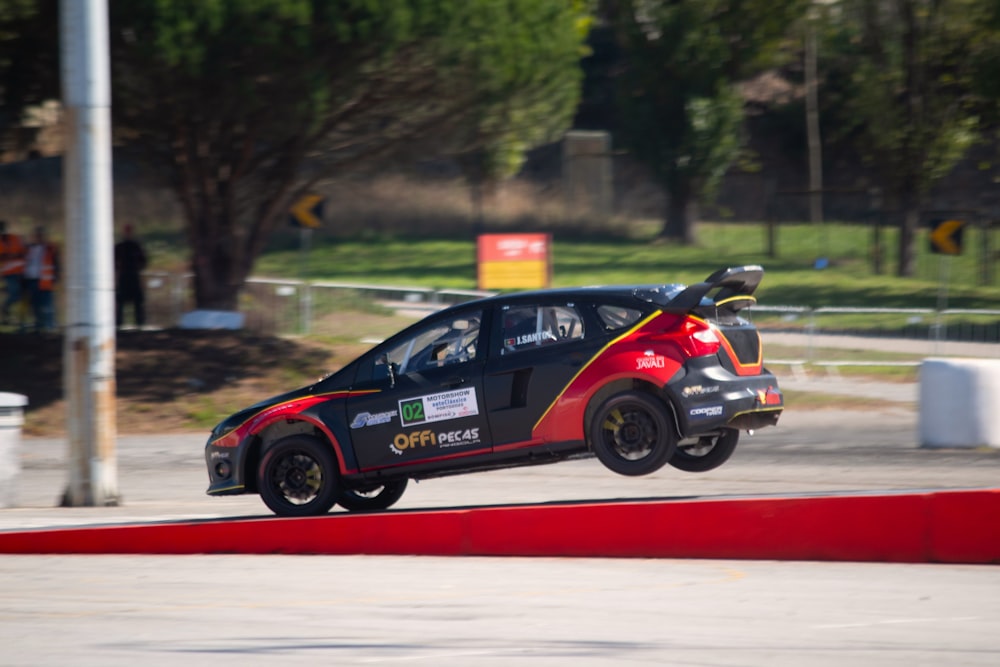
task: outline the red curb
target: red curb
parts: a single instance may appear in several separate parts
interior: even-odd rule
[[[987,490],[816,497],[787,497],[499,507],[476,509],[340,515],[301,519],[261,519],[104,526],[0,532],[0,554],[366,554],[454,556],[547,556],[812,560],[900,562],[1000,563],[1000,489]]]

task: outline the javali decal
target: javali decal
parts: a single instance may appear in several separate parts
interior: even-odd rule
[[[666,358],[662,355],[655,355],[647,352],[645,355],[637,358],[637,370],[652,369],[661,369],[666,367]]]

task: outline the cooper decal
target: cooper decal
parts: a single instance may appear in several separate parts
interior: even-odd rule
[[[478,415],[478,403],[475,388],[467,388],[399,401],[399,413],[403,427],[411,426]]]
[[[706,418],[722,416],[723,412],[723,405],[712,405],[689,409],[689,416],[692,418]]]

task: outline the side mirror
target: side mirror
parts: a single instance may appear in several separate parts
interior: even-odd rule
[[[375,363],[376,366],[385,366],[390,382],[390,387],[394,388],[396,381],[396,365],[390,362],[387,354],[383,354],[376,358]]]

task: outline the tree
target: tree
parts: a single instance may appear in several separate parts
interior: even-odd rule
[[[984,3],[980,0],[842,0],[837,52],[841,61],[834,66],[850,74],[850,85],[840,115],[840,125],[855,137],[863,156],[875,167],[886,192],[895,199],[901,209],[897,275],[913,276],[916,265],[916,243],[922,209],[929,187],[948,173],[977,138],[978,118],[970,95],[975,66],[975,46],[982,24]]]
[[[4,137],[20,126],[25,108],[59,96],[58,58],[59,50],[57,9],[59,0],[0,0],[0,137]]]
[[[624,141],[636,157],[646,165],[670,196],[666,218],[660,236],[689,244],[695,241],[696,204],[712,195],[723,174],[739,154],[743,110],[734,85],[772,60],[792,22],[803,15],[805,0],[606,0],[605,11],[614,25],[623,60],[618,96]]]
[[[454,150],[470,185],[476,216],[476,229],[482,227],[482,202],[500,182],[517,174],[525,162],[527,151],[557,139],[570,127],[580,99],[582,80],[580,60],[585,54],[583,43],[587,36],[591,21],[583,0],[550,3],[533,0],[512,0],[493,9],[498,15],[491,20],[492,31],[505,30],[502,40],[507,49],[483,55],[497,59],[496,65],[501,74],[485,82],[478,102],[457,130]]]
[[[486,142],[474,135],[451,136],[478,113],[482,122],[502,114],[482,114],[483,106],[495,108],[536,84],[533,73],[539,49],[525,48],[538,33],[565,44],[568,34],[581,41],[560,0],[516,3],[524,12],[512,11],[509,0],[132,0],[111,5],[114,119],[117,132],[167,172],[185,213],[195,277],[197,307],[235,309],[238,293],[272,230],[283,220],[290,203],[321,179],[357,164],[383,159],[401,146],[418,142],[473,148]],[[572,80],[573,71],[564,69],[558,81]],[[510,119],[524,110],[513,104]],[[554,20],[554,26],[536,22]]]

